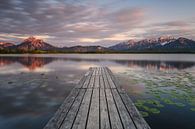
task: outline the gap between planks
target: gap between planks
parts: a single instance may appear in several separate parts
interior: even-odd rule
[[[125,92],[121,92],[121,90],[118,86],[114,77],[111,71],[106,67],[97,67],[91,68],[89,70],[81,80],[77,86],[73,89],[71,93],[63,103],[55,114],[53,118],[47,124],[44,129],[103,129],[150,129],[150,128],[138,111],[133,103]]]

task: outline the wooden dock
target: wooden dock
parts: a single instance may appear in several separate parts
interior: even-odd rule
[[[150,128],[138,111],[129,97],[126,92],[118,87],[117,82],[111,71],[106,67],[94,67],[89,69],[89,70],[81,80],[77,86],[72,90],[70,94],[65,100],[53,117],[47,124],[43,129],[150,129]]]

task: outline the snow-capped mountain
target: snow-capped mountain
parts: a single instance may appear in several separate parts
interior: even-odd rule
[[[37,39],[33,37],[30,37],[25,40],[20,44],[19,45],[15,45],[11,43],[0,42],[0,51],[1,53],[24,52],[34,52],[38,50],[49,52],[56,51],[54,52],[71,53],[73,52],[78,53],[88,53],[86,52],[94,53],[121,52],[169,52],[191,52],[195,53],[195,41],[186,38],[182,38],[182,37],[177,39],[173,37],[167,36],[163,36],[163,37],[147,39],[142,40],[138,41],[132,40],[126,41],[109,47],[97,46],[79,46],[65,47],[61,48],[53,46],[47,43],[40,39]]]
[[[161,36],[163,37],[159,37],[158,40],[158,41],[162,46],[167,44],[176,40],[174,37],[168,36]]]
[[[22,42],[22,43],[14,47],[15,49],[25,51],[40,50],[54,50],[57,48],[45,42],[41,39],[38,39],[34,37],[30,37],[26,39]]]
[[[130,41],[123,42],[110,47],[109,48],[113,50],[127,50],[133,47],[137,42],[133,40],[128,40]]]
[[[195,41],[184,38],[180,37],[182,38],[175,39],[174,37],[167,36],[163,36],[156,39],[146,39],[139,41],[136,42],[132,40],[130,40],[134,42],[128,42],[130,41],[123,42],[110,47],[109,48],[116,51],[133,51],[137,52],[142,51],[158,51],[158,52],[162,50],[163,51],[169,50],[170,51],[179,51],[183,52],[184,51],[191,50],[195,51]]]

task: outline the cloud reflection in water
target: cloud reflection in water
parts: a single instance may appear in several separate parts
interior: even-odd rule
[[[74,55],[69,55],[49,57],[51,55],[37,56],[32,55],[28,56],[19,55],[21,56],[0,56],[0,121],[0,128],[4,128],[11,129],[11,128],[18,129],[35,129],[41,129],[47,121],[53,114],[64,99],[75,85],[80,79],[83,74],[87,71],[89,67],[96,66],[107,66],[112,69],[113,72],[121,72],[127,69],[133,69],[158,70],[166,71],[169,70],[179,70],[194,69],[195,63],[194,61],[170,61],[162,60],[164,61],[155,60],[125,59],[120,59],[124,57],[121,54],[121,57],[116,59],[113,58],[114,55],[104,55],[105,58],[99,58],[99,56],[94,58],[90,55],[85,55],[85,59],[80,57],[80,55],[72,56]],[[135,91],[143,92],[142,86],[141,86]],[[6,127],[6,123],[9,123],[10,127]],[[90,56],[90,58],[86,58],[87,56]]]

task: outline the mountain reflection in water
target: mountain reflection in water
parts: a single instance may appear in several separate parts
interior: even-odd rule
[[[107,66],[119,77],[122,72],[136,72],[132,75],[137,75],[136,73],[140,73],[139,75],[146,75],[146,77],[152,76],[145,74],[150,73],[157,76],[161,74],[162,80],[164,73],[166,76],[170,69],[170,71],[174,70],[171,75],[175,73],[175,79],[178,75],[188,73],[188,71],[194,71],[195,61],[194,55],[164,55],[152,54],[148,55],[134,54],[106,54],[102,55],[94,54],[66,54],[62,55],[54,54],[48,55],[0,55],[0,125],[0,129],[42,129],[47,122],[53,115],[65,98],[79,81],[82,76],[90,67],[97,66]],[[132,84],[131,79],[127,78],[124,82],[126,84],[121,86],[128,91],[135,91],[137,95],[142,95],[145,91],[145,87],[142,85],[129,86]]]
[[[141,60],[125,60],[101,59],[89,59],[71,58],[53,57],[42,57],[24,56],[20,56],[16,57],[10,56],[2,56],[4,57],[0,57],[0,68],[6,66],[10,65],[14,63],[19,63],[29,70],[29,71],[33,71],[37,69],[37,68],[41,68],[45,65],[55,61],[66,61],[83,62],[81,61],[93,62],[108,61],[112,62],[128,67],[139,67],[147,69],[166,70],[171,70],[176,69],[180,70],[190,68],[194,66],[195,64],[195,62],[191,62],[171,61],[159,61]]]

